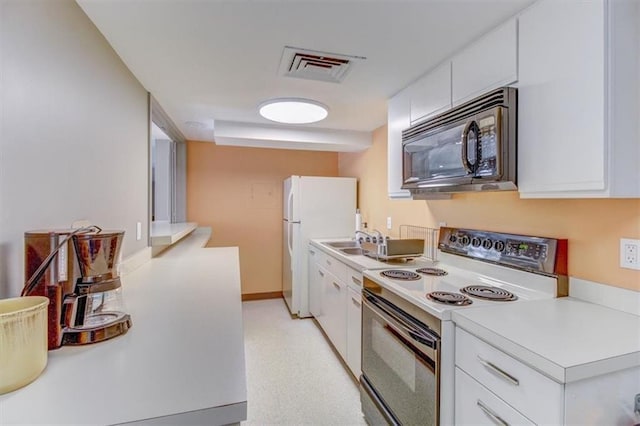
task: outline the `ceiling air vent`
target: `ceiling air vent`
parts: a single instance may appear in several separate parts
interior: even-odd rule
[[[353,65],[354,61],[367,59],[365,57],[324,52],[285,46],[280,67],[280,74],[285,76],[336,83],[342,82]]]

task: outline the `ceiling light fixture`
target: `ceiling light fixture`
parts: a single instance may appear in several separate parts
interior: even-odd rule
[[[266,101],[260,104],[258,108],[260,115],[269,120],[281,123],[290,124],[305,124],[317,122],[326,118],[328,114],[328,107],[322,103],[308,99],[296,98],[279,98]]]

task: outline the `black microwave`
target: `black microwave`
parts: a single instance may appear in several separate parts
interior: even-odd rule
[[[402,132],[403,158],[403,189],[409,189],[414,199],[429,198],[429,194],[480,191],[516,190],[517,143],[517,88],[504,87],[485,94],[448,111],[412,126]]]

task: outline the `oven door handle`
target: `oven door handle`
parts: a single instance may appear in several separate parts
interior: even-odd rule
[[[365,298],[363,301],[365,306],[369,307],[369,309],[386,323],[393,330],[408,340],[412,340],[416,342],[420,345],[420,351],[434,360],[436,359],[436,352],[438,348],[438,344],[439,338],[431,335],[426,331],[403,323],[380,305],[371,295],[364,294]]]

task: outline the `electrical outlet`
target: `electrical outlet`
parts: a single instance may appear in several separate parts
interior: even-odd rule
[[[391,217],[387,217],[387,221],[386,226],[388,230],[391,230],[392,228],[392,219]]]
[[[624,239],[620,239],[620,267],[630,269],[640,270],[640,240],[632,239],[626,239],[622,238]]]

